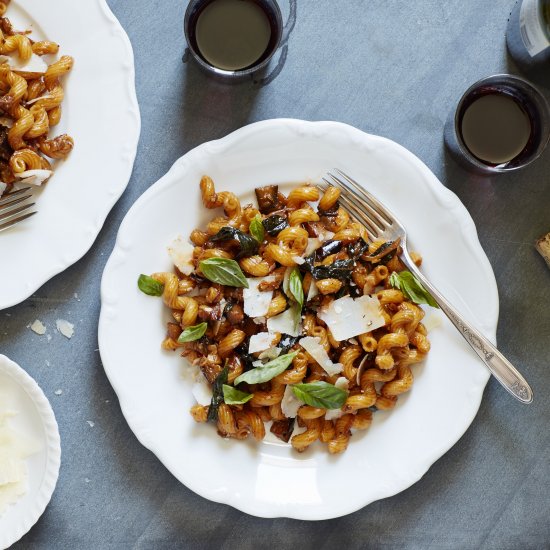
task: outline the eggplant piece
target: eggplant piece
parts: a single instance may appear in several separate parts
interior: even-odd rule
[[[347,260],[338,260],[329,265],[314,266],[311,271],[313,278],[317,280],[330,278],[337,279],[341,281],[346,281],[350,279],[354,266],[354,260],[349,259]]]
[[[281,349],[281,355],[285,355],[285,354],[289,353],[290,349],[297,343],[301,336],[294,337],[287,334],[283,334],[277,346]]]
[[[262,221],[263,226],[266,233],[271,236],[275,236],[289,225],[287,220],[285,217],[278,215],[272,215]]]
[[[227,364],[222,370],[215,380],[212,388],[213,394],[210,405],[208,411],[207,420],[210,421],[217,422],[218,418],[218,411],[220,404],[224,402],[223,389],[223,385],[227,383],[229,369]]]
[[[278,438],[286,443],[288,443],[293,432],[294,428],[295,418],[288,418],[284,420],[273,421],[270,431]]]
[[[255,189],[255,192],[260,212],[263,214],[268,214],[282,207],[279,198],[278,185],[270,185],[268,186],[260,187]]]
[[[220,228],[219,232],[208,240],[211,242],[219,242],[236,241],[240,247],[240,250],[235,257],[237,259],[253,255],[257,253],[259,245],[258,241],[253,237],[235,228],[228,226]]]
[[[317,261],[321,261],[328,256],[334,254],[338,252],[342,249],[343,245],[342,241],[336,240],[331,240],[326,242],[319,248],[315,252],[315,256]]]

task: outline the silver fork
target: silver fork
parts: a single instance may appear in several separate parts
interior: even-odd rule
[[[404,227],[399,221],[382,203],[355,181],[341,171],[336,169],[340,177],[330,173],[323,179],[325,183],[318,186],[324,190],[331,184],[341,189],[340,202],[349,212],[366,226],[375,237],[388,241],[400,239],[402,250],[400,258],[409,271],[413,273],[422,284],[430,293],[443,311],[485,364],[490,371],[505,389],[518,400],[527,404],[533,401],[533,392],[526,380],[518,371],[488,339],[459,313],[424,276],[410,257],[407,247],[407,233]]]
[[[35,202],[23,204],[33,196],[32,195],[30,187],[25,187],[0,196],[0,232],[12,227],[37,213],[36,211],[29,212],[27,211],[35,205]]]

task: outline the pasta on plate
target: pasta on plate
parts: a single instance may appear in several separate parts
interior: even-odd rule
[[[50,129],[60,123],[64,93],[61,78],[73,68],[73,58],[65,54],[55,61],[51,56],[59,53],[59,45],[51,41],[35,41],[29,36],[31,31],[14,29],[11,22],[5,15],[9,5],[9,0],[3,0],[0,4],[0,195],[9,191],[14,184],[18,182],[40,185],[51,177],[53,165],[56,161],[67,157],[74,147],[73,138],[66,134],[50,137]]]
[[[216,192],[213,180],[205,175],[199,183],[204,207],[223,210],[202,229],[192,230],[189,242],[179,235],[168,249],[175,271],[140,275],[137,286],[146,294],[162,297],[172,316],[162,348],[181,351],[203,392],[192,390],[198,402],[189,411],[197,423],[214,422],[221,437],[263,440],[267,430],[301,453],[317,440],[326,444],[330,454],[342,453],[347,447],[353,430],[367,430],[376,411],[394,408],[399,395],[410,390],[414,380],[411,367],[425,358],[430,348],[420,303],[435,305],[432,298],[400,263],[400,243],[372,240],[366,228],[339,205],[340,190],[331,186],[323,193],[313,184],[296,185],[285,197],[276,184],[255,189],[258,205],[244,204],[231,192]],[[421,264],[420,255],[414,254],[415,263]]]

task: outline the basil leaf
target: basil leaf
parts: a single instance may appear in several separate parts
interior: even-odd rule
[[[261,366],[257,367],[242,374],[235,379],[234,383],[237,385],[242,382],[246,382],[249,384],[257,384],[266,382],[272,379],[286,370],[291,363],[298,352],[294,352],[289,354],[283,355]]]
[[[218,411],[220,404],[224,402],[223,389],[223,385],[227,383],[228,377],[229,368],[227,363],[215,380],[212,387],[213,394],[209,408],[207,418],[208,421],[212,421],[216,422],[218,419]]]
[[[164,290],[164,285],[153,278],[147,275],[141,274],[138,279],[138,288],[144,293],[151,296],[161,296]]]
[[[238,263],[232,259],[214,257],[203,260],[199,263],[199,267],[205,277],[213,282],[227,286],[240,287],[248,288],[249,286],[247,280],[242,271]]]
[[[293,297],[302,308],[304,300],[304,295],[301,275],[297,268],[293,268],[290,274],[289,283],[289,290]]]
[[[338,409],[343,406],[347,398],[348,392],[324,381],[316,381],[309,383],[302,383],[291,386],[296,397],[308,405],[319,408],[330,409]]]
[[[259,243],[255,238],[235,228],[229,226],[225,226],[220,229],[217,234],[210,238],[210,241],[215,242],[220,242],[231,240],[236,240],[239,244],[240,250],[236,257],[237,258],[254,255],[258,250]]]
[[[265,231],[262,223],[262,219],[259,214],[254,217],[250,223],[249,230],[253,237],[260,243],[264,242],[265,235]]]
[[[206,322],[185,328],[178,338],[178,343],[184,343],[194,341],[200,339],[204,335],[206,331],[208,326]]]
[[[276,236],[279,232],[288,227],[288,223],[287,219],[279,215],[272,215],[262,221],[262,224],[266,232],[271,236]]]
[[[439,308],[438,304],[431,295],[414,276],[411,272],[405,270],[400,272],[393,272],[390,276],[389,281],[392,287],[396,288],[402,291],[407,298],[417,304],[426,304],[435,308]]]
[[[252,398],[254,394],[245,393],[231,386],[224,384],[223,387],[223,395],[225,403],[229,405],[234,405],[243,404],[247,402]]]
[[[331,264],[312,267],[311,271],[313,278],[318,280],[321,279],[332,278],[344,281],[350,279],[354,264],[354,260],[349,259],[347,260],[337,260]]]

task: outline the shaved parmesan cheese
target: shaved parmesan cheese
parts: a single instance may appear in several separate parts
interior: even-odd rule
[[[243,288],[244,312],[247,315],[252,318],[265,316],[267,314],[273,295],[273,290],[263,291],[258,290],[258,286],[264,281],[271,282],[275,280],[275,276],[265,276],[267,277],[249,278],[247,280],[249,288]]]
[[[0,196],[2,196],[2,195],[6,189],[7,188],[7,184],[3,182],[0,182]]]
[[[65,320],[61,319],[57,319],[56,322],[56,326],[58,331],[64,336],[69,339],[73,336],[74,332],[74,325],[71,323]]]
[[[319,239],[323,242],[324,242],[328,241],[334,237],[334,233],[330,231],[327,230],[327,231],[319,233]]]
[[[212,389],[210,385],[206,379],[201,375],[196,378],[195,382],[192,387],[192,393],[194,397],[198,404],[205,406],[211,405],[212,393]]]
[[[342,409],[329,409],[325,415],[325,419],[329,420],[333,420],[339,418],[344,414]],[[346,391],[349,389],[349,380],[344,377],[339,377],[336,381],[334,385],[337,387]]]
[[[301,323],[296,323],[294,312],[291,307],[282,313],[267,320],[267,327],[269,332],[279,332],[282,334],[287,334],[294,337],[301,335],[302,327]]]
[[[179,271],[185,275],[189,275],[194,271],[193,260],[193,255],[194,247],[181,236],[177,236],[167,249],[170,257],[175,266],[179,269]]]
[[[314,279],[311,279],[306,300],[306,302],[309,301],[319,294],[319,291],[316,285],[313,280]]]
[[[316,250],[322,245],[321,240],[318,238],[308,238],[308,244],[304,253],[305,257],[311,254]]]
[[[33,54],[29,60],[24,63],[19,56],[0,56],[0,63],[7,63],[12,70],[18,74],[27,75],[30,77],[37,77],[44,74],[46,71],[48,66],[39,55]]]
[[[258,357],[262,360],[266,359],[271,360],[276,359],[280,354],[282,350],[278,347],[272,347],[262,352]]]
[[[248,353],[250,354],[266,350],[271,347],[274,337],[274,335],[268,332],[261,332],[251,336],[249,342],[249,348]]]
[[[28,490],[28,471],[25,459],[29,456],[37,452],[40,448],[37,442],[14,430],[8,424],[8,419],[16,414],[12,411],[0,411],[0,516],[10,504],[17,502]],[[0,394],[0,404],[5,404],[5,396]]]
[[[429,312],[423,320],[423,324],[427,331],[429,332],[443,325],[443,321],[442,316],[434,312]]]
[[[45,94],[45,95],[37,97],[33,99],[26,102],[26,106],[28,107],[37,102],[44,99],[52,99],[55,97],[50,94]]]
[[[340,363],[333,363],[325,350],[320,343],[321,341],[319,337],[312,337],[308,336],[301,339],[299,343],[312,358],[331,376],[342,372],[344,366]]]
[[[14,120],[8,117],[2,116],[0,116],[0,125],[10,128],[13,126],[14,122]]]
[[[292,385],[287,385],[281,402],[281,409],[284,415],[288,418],[296,418],[298,410],[304,403],[296,397],[292,389]]]
[[[44,335],[46,331],[46,327],[40,320],[36,319],[30,326],[29,328],[34,332],[39,335]]]
[[[377,298],[365,295],[355,299],[348,296],[335,300],[328,305],[321,308],[318,312],[318,317],[326,323],[336,341],[342,341],[376,329],[385,325],[385,321],[380,312],[380,304]]]
[[[261,316],[253,319],[253,322],[258,325],[261,325],[266,323],[266,318],[265,316]]]
[[[19,183],[40,186],[44,183],[48,181],[51,176],[53,175],[53,171],[49,170],[40,169],[28,170],[17,174],[17,176],[20,180]]]
[[[347,391],[349,388],[349,380],[345,377],[339,377],[336,381],[334,385],[339,388]]]
[[[301,265],[305,263],[305,261],[302,257],[298,256],[292,256],[293,261],[298,265]]]

